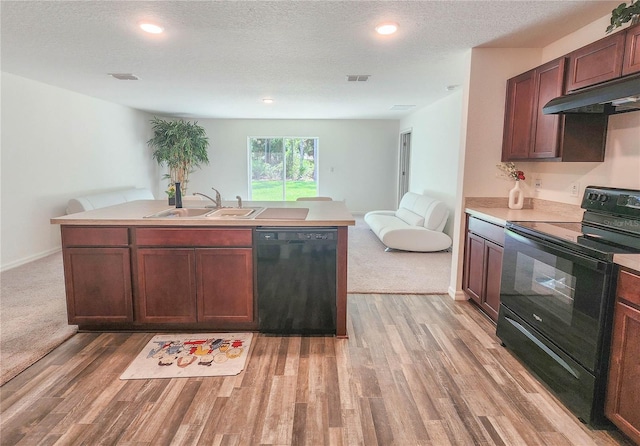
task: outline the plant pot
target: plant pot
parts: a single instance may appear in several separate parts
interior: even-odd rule
[[[168,204],[172,206],[175,205],[175,196],[173,197],[168,197]]]

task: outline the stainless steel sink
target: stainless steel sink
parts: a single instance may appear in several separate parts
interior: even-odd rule
[[[254,218],[257,214],[265,208],[260,207],[231,208],[223,208],[216,209],[208,208],[171,208],[152,214],[146,216],[143,218],[219,218],[234,219],[232,218],[249,219]]]
[[[172,208],[143,217],[145,218],[177,218],[200,217],[204,216],[207,214],[212,212],[212,208]]]
[[[218,209],[206,215],[209,219],[210,217],[215,218],[215,217],[222,218],[243,218],[243,219],[255,217],[263,208],[256,208],[249,207],[245,208],[224,208]]]

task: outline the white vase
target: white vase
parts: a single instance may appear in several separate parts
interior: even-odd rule
[[[510,190],[509,194],[508,207],[511,209],[522,209],[524,202],[524,194],[522,190],[519,185],[519,181],[517,179],[515,182],[515,186]]]

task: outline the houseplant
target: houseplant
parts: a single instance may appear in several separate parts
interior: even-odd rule
[[[169,188],[177,182],[181,184],[182,195],[186,194],[190,173],[203,164],[209,163],[207,150],[209,146],[208,138],[204,129],[195,122],[190,122],[183,120],[165,120],[155,117],[150,121],[155,135],[148,142],[149,147],[154,148],[153,157],[160,166],[166,165],[169,169],[169,173],[164,177],[170,179]]]
[[[605,32],[609,33],[615,29],[630,21],[637,24],[640,16],[640,0],[631,0],[628,6],[626,2],[622,3],[612,11],[610,23]]]

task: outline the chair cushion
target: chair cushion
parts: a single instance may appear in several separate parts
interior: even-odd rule
[[[423,226],[425,222],[424,217],[417,214],[405,208],[400,208],[395,212],[395,216],[399,218],[408,224],[414,226]]]

